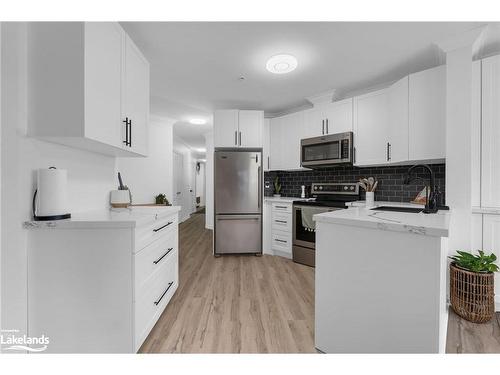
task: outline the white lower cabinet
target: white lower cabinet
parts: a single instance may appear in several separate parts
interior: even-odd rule
[[[137,352],[171,299],[178,286],[178,208],[170,207],[151,213],[140,213],[131,218],[128,213],[118,214],[114,218],[102,220],[103,214],[93,220],[74,220],[64,223],[54,222],[50,223],[30,222],[26,224],[28,228],[28,319],[29,335],[33,337],[48,336],[50,341],[46,353],[133,353]]]
[[[293,235],[292,218],[292,202],[272,202],[266,201],[264,207],[264,226],[263,231],[264,245],[263,252],[269,254],[282,256],[288,258],[292,258],[292,239]]]
[[[483,232],[482,247],[484,251],[488,254],[492,252],[500,258],[500,215],[493,215],[483,214]],[[495,310],[500,312],[500,273],[495,273]],[[500,267],[500,263],[498,263]]]

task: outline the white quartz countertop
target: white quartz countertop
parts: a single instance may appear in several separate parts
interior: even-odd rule
[[[407,232],[415,234],[437,237],[447,237],[449,226],[449,213],[446,211],[439,211],[435,214],[413,213],[379,211],[375,211],[361,207],[351,207],[347,209],[335,211],[314,215],[314,220],[319,222],[355,226],[374,229],[401,232]]]
[[[135,206],[137,207],[127,208],[95,210],[77,213],[73,213],[70,219],[51,221],[28,221],[24,222],[25,229],[55,228],[64,229],[87,228],[131,228],[149,223],[180,211],[181,206]]]
[[[374,204],[375,207],[384,206],[405,207],[413,207],[417,208],[419,207],[423,208],[425,204],[420,204],[409,202],[399,202],[379,201],[375,201]],[[356,207],[365,207],[366,203],[366,201],[361,200],[359,201],[347,202],[346,204],[347,206]]]
[[[267,196],[269,197],[264,197],[264,201],[267,202],[276,202],[287,203],[291,203],[295,201],[305,201],[309,199],[307,198],[287,197],[277,197]]]

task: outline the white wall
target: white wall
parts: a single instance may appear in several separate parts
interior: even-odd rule
[[[170,203],[172,202],[173,194],[173,187],[172,183],[173,177],[172,170],[173,164],[173,120],[167,119],[156,119],[150,123],[149,130],[149,149],[147,158],[117,158],[116,170],[121,173],[124,183],[130,188],[133,198],[133,204],[155,203],[155,196],[161,193],[165,194]],[[119,180],[115,178],[115,190]]]
[[[206,175],[205,179],[206,183],[206,204],[205,225],[207,229],[212,229],[213,231],[214,225],[214,200],[213,202],[214,194],[214,177],[213,179],[214,167],[213,163],[214,143],[213,132],[210,132],[205,135],[206,147]]]
[[[200,169],[196,174],[196,197],[200,197],[200,206],[205,206],[206,201],[205,196],[205,190],[206,186],[205,181],[205,163],[203,162],[199,162],[200,168]]]

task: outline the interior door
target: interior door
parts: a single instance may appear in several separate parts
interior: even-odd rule
[[[239,151],[216,151],[214,159],[215,169],[215,214],[245,214],[261,213],[261,192],[262,156],[261,152]]]
[[[173,186],[173,206],[181,206],[181,213],[181,218],[184,217],[184,212],[182,210],[184,210],[183,197],[182,190],[183,192],[183,156],[175,151],[173,154],[173,179],[174,177]]]

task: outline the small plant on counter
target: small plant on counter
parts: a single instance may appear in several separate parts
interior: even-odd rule
[[[450,300],[453,310],[460,316],[465,319],[475,323],[483,323],[491,320],[495,313],[494,292],[494,273],[499,270],[498,265],[494,264],[497,258],[493,253],[486,255],[483,250],[479,250],[477,255],[463,251],[457,251],[456,255],[450,257],[452,261],[450,265]]]
[[[165,195],[166,194],[161,193],[156,196],[155,197],[155,203],[159,205],[170,205],[168,200]]]
[[[473,272],[482,273],[491,273],[499,271],[499,267],[494,263],[497,259],[496,255],[492,253],[489,255],[485,255],[484,251],[479,250],[477,255],[468,252],[462,251],[457,251],[457,255],[451,256],[449,257],[452,259],[456,266]]]
[[[282,186],[279,180],[279,177],[277,176],[274,181],[274,186],[275,196],[279,196],[282,194],[280,194]]]

